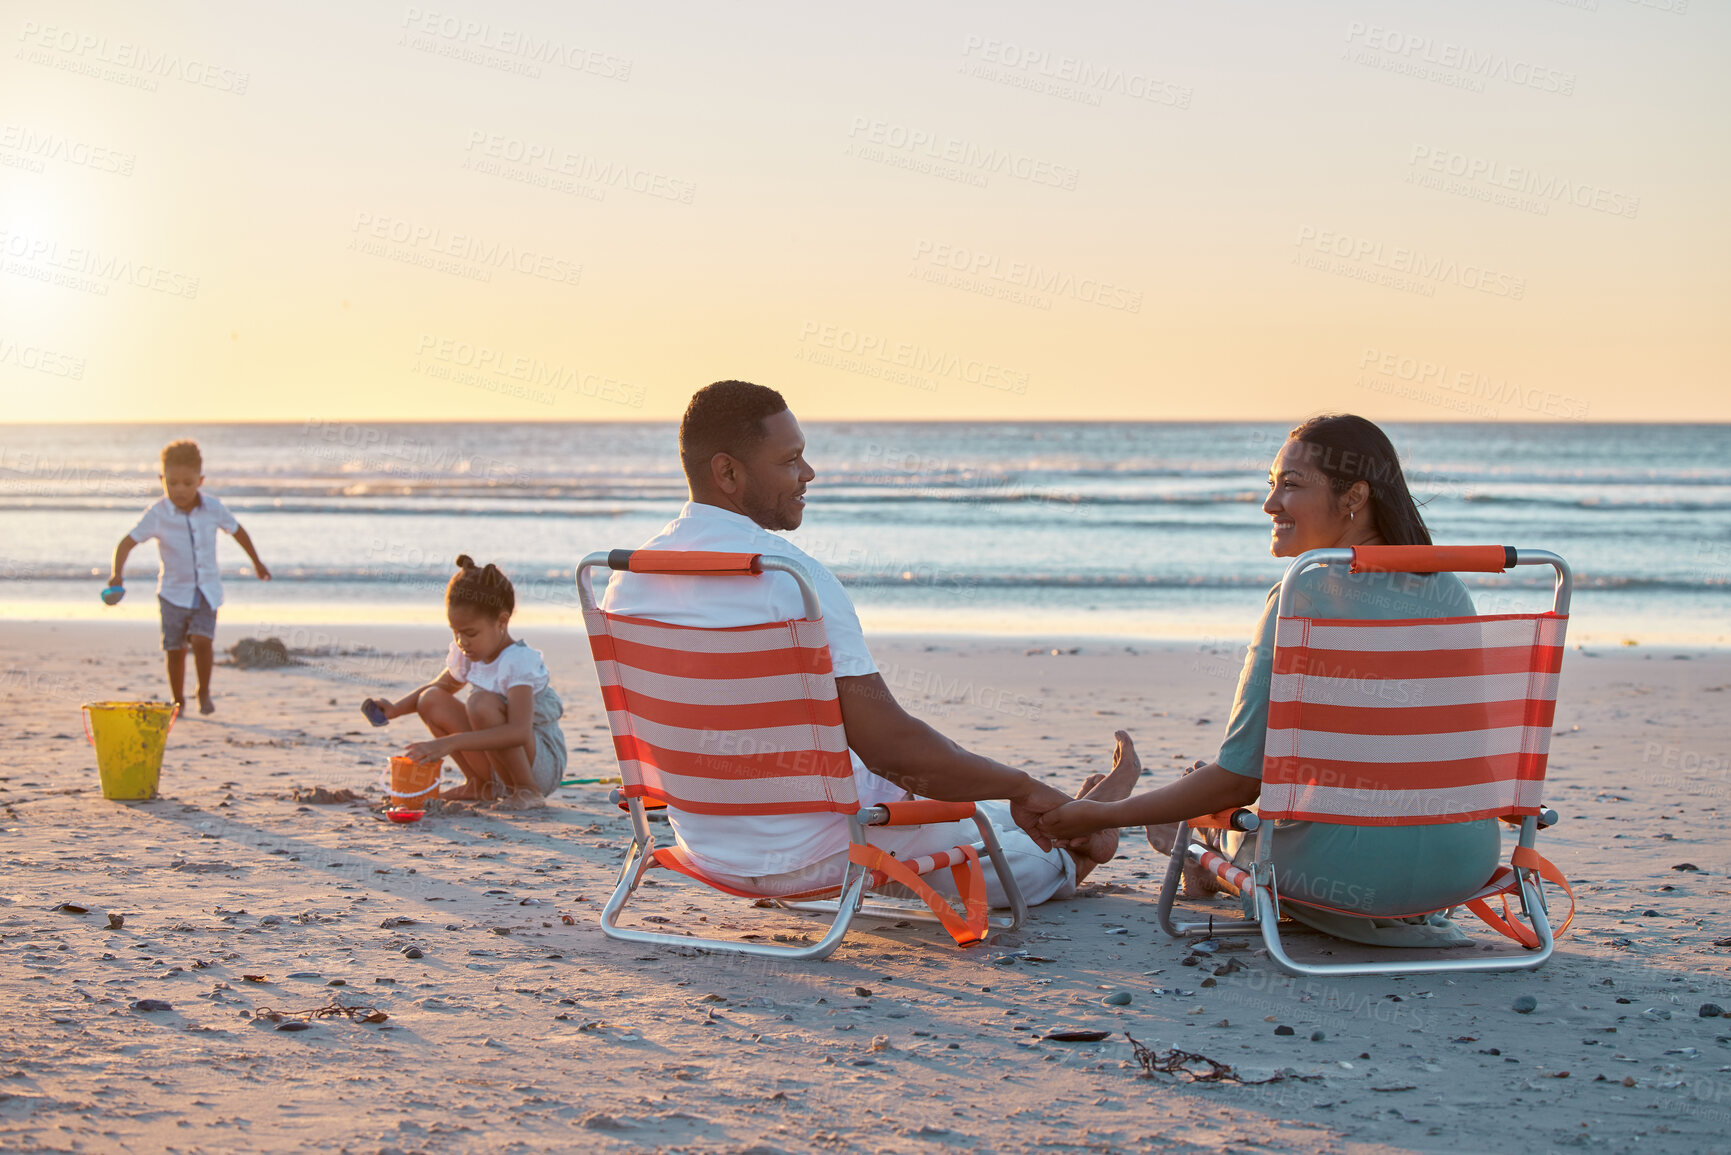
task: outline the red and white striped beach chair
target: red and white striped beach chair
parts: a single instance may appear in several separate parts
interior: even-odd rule
[[[797,959],[823,959],[836,948],[856,913],[885,918],[937,920],[961,946],[981,942],[990,929],[1014,929],[1025,918],[1025,905],[990,824],[970,802],[909,801],[862,809],[858,800],[819,600],[807,574],[789,558],[751,554],[617,550],[587,555],[577,569],[578,588],[623,783],[620,793],[634,833],[615,889],[602,914],[603,931],[614,939]],[[645,813],[645,802],[706,815],[842,814],[850,831],[849,864],[839,885],[803,894],[760,895],[708,877],[679,846],[657,847]],[[697,628],[605,613],[595,603],[589,571],[601,567],[640,574],[675,575],[696,580],[790,574],[800,587],[805,618],[730,628]],[[788,947],[620,927],[619,914],[650,868],[668,868],[727,893],[750,899],[771,898],[786,908],[834,915],[828,931],[814,944]],[[972,818],[980,840],[918,859],[899,861],[865,841],[865,826],[920,825]],[[1012,909],[1009,918],[988,916],[980,855],[990,858]],[[864,892],[897,883],[923,898],[928,906],[863,903]],[[920,877],[948,867],[965,906],[960,915]]]
[[[1498,547],[1378,547],[1311,550],[1294,560],[1283,577],[1279,600],[1262,789],[1257,811],[1222,812],[1181,826],[1157,910],[1162,927],[1172,936],[1260,932],[1271,956],[1284,970],[1303,975],[1379,974],[1536,968],[1550,956],[1555,945],[1540,879],[1556,882],[1574,899],[1565,879],[1534,847],[1537,831],[1558,821],[1541,802],[1573,578],[1566,563],[1552,552]],[[1282,819],[1362,825],[1420,825],[1464,822],[1489,817],[1519,824],[1520,834],[1510,862],[1461,903],[1527,950],[1459,959],[1325,964],[1294,962],[1282,948],[1278,903],[1299,901],[1281,893],[1272,853],[1272,822]],[[1293,616],[1292,595],[1297,576],[1317,565],[1350,565],[1352,573],[1500,572],[1517,565],[1549,565],[1556,573],[1550,612],[1404,620],[1324,620]],[[1186,856],[1241,893],[1251,893],[1255,919],[1174,924],[1170,913]],[[1190,836],[1190,828],[1228,828],[1257,833],[1256,858],[1248,871]],[[1521,915],[1509,912],[1508,895],[1519,895]]]

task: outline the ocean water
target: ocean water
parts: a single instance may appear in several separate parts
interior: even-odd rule
[[[227,622],[287,623],[378,621],[442,623],[440,592],[459,551],[500,564],[518,585],[520,624],[579,625],[573,562],[590,551],[638,545],[674,515],[684,498],[672,424],[362,424],[316,421],[296,424],[0,426],[0,617],[19,618],[153,618],[154,547],[140,547],[128,568],[129,599],[111,611],[96,600],[115,544],[158,494],[156,453],[171,437],[194,436],[205,450],[206,488],[226,502],[251,533],[276,580],[253,582],[239,547],[222,542]],[[1243,639],[1285,564],[1268,556],[1263,480],[1286,426],[1266,423],[811,423],[805,426],[815,470],[804,526],[789,537],[832,569],[851,590],[868,628],[879,631]],[[1568,558],[1576,572],[1573,639],[1731,643],[1731,425],[1489,425],[1437,423],[1388,425],[1437,542],[1546,547]],[[1548,605],[1548,570],[1470,579],[1482,606],[1512,610]]]

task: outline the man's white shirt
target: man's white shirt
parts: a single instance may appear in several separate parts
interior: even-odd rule
[[[718,628],[784,621],[804,616],[803,602],[795,578],[781,573],[734,577],[679,577],[612,572],[600,605],[607,613],[646,618],[673,625]],[[807,814],[742,817],[705,815],[671,810],[668,817],[681,846],[698,866],[708,871],[754,878],[799,869],[845,850],[849,840],[846,819],[839,814]],[[820,563],[782,537],[764,529],[740,513],[689,501],[674,520],[640,547],[646,549],[762,554],[789,557],[800,564],[818,592],[836,678],[863,676],[877,673],[853,604],[838,580]],[[850,751],[857,790],[862,807],[905,798],[906,790],[873,773]]]

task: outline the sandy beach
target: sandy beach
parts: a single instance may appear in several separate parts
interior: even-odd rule
[[[356,708],[366,694],[406,689],[439,670],[446,637],[435,627],[301,627],[285,635],[300,664],[266,671],[218,667],[216,715],[183,719],[172,732],[156,802],[105,802],[78,716],[83,700],[160,698],[161,660],[152,626],[8,622],[0,790],[0,989],[0,1148],[10,1151],[1218,1151],[1731,1151],[1731,1020],[1700,1014],[1704,1004],[1731,1008],[1731,930],[1722,918],[1731,854],[1715,824],[1731,800],[1731,656],[1721,650],[1571,647],[1564,670],[1547,800],[1564,818],[1540,846],[1575,882],[1582,909],[1550,964],[1534,974],[1294,981],[1248,947],[1201,957],[1157,932],[1152,914],[1162,860],[1135,831],[1076,899],[1037,908],[1022,931],[963,953],[925,927],[861,922],[828,962],[790,965],[643,949],[605,939],[597,923],[628,829],[603,786],[566,786],[543,812],[436,814],[413,826],[385,822],[375,781],[385,758],[420,731],[402,720],[374,731]],[[1240,664],[1233,647],[1064,639],[873,638],[879,666],[903,703],[964,743],[1072,786],[1107,762],[1113,728],[1133,731],[1153,784],[1217,747]],[[615,769],[583,634],[523,627],[519,635],[543,650],[565,703],[572,776],[602,777]],[[651,882],[639,914],[733,934],[808,936],[814,924],[666,877]],[[1241,1082],[1143,1076],[1126,1035],[1157,1051],[1177,1047],[1231,1065]],[[295,1028],[294,1014],[336,1004],[363,1009]],[[1294,933],[1294,954],[1362,949]],[[1098,1044],[1048,1040],[1061,1027],[1112,1031]],[[361,792],[360,803],[296,801],[318,788]],[[250,631],[219,625],[219,650]]]

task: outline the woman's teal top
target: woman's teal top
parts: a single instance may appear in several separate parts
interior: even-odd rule
[[[1502,859],[1500,825],[1494,818],[1455,824],[1404,826],[1362,826],[1302,821],[1278,821],[1273,832],[1277,887],[1282,897],[1309,900],[1349,915],[1283,902],[1282,913],[1339,937],[1380,945],[1431,946],[1466,942],[1465,936],[1440,916],[1414,920],[1402,916],[1449,907],[1482,887]],[[1469,592],[1455,574],[1350,574],[1345,566],[1335,565],[1308,570],[1298,578],[1291,611],[1297,616],[1321,619],[1401,619],[1470,616],[1475,613]],[[1272,590],[1245,660],[1218,765],[1231,772],[1261,780],[1280,588]],[[1235,858],[1244,866],[1253,858],[1255,837],[1237,840]]]

